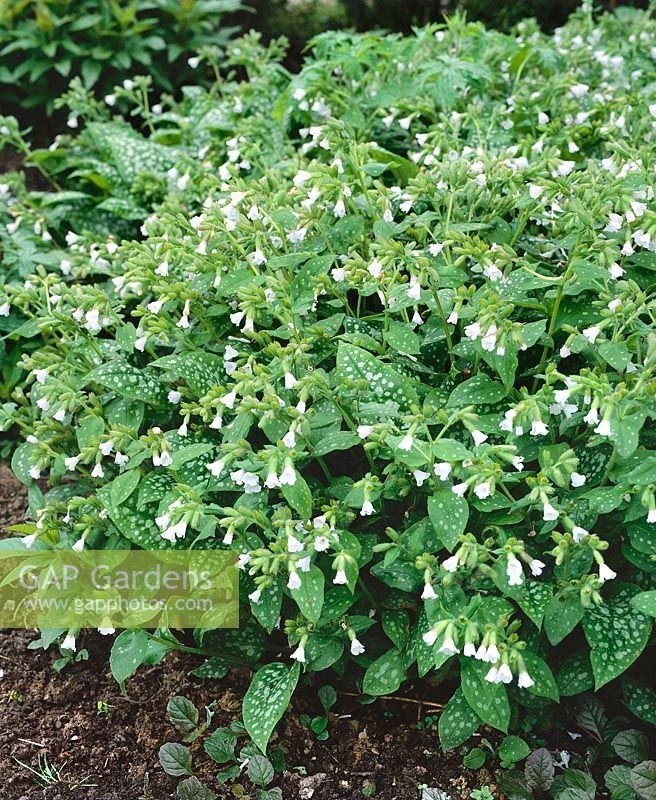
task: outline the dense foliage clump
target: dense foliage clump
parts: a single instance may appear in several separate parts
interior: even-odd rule
[[[3,407],[5,429],[21,432],[12,467],[29,488],[35,522],[23,543],[36,548],[224,548],[237,552],[242,573],[240,631],[195,631],[197,643],[211,653],[215,674],[235,663],[262,664],[245,699],[244,722],[255,743],[263,749],[301,674],[331,669],[367,696],[394,693],[405,680],[421,678],[453,687],[439,730],[444,747],[458,746],[483,723],[506,732],[526,715],[546,724],[558,700],[609,686],[643,721],[654,722],[656,697],[642,676],[656,610],[656,405],[654,138],[656,128],[655,23],[640,11],[594,20],[585,9],[549,38],[527,22],[511,38],[457,18],[407,37],[334,33],[320,36],[299,75],[291,75],[277,63],[281,49],[248,36],[228,49],[230,76],[212,89],[186,89],[182,100],[138,106],[149,134],[143,136],[90,105],[85,132],[56,155],[62,193],[26,194],[16,180],[4,190],[2,214],[11,219],[3,246],[16,270],[0,289],[0,323],[10,342],[27,336],[34,346],[12,373],[19,389]],[[151,660],[178,642],[162,630],[156,638],[124,632],[115,646]],[[124,223],[142,223],[140,234],[124,239]],[[72,204],[81,214],[51,214]],[[52,487],[43,495],[36,482],[44,477]]]

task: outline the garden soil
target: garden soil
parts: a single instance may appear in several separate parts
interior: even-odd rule
[[[93,632],[80,638],[90,657],[58,674],[51,667],[58,653],[26,649],[37,633],[30,631],[1,631],[0,636],[0,786],[0,800],[163,800],[176,797],[177,779],[165,775],[158,762],[158,748],[167,741],[179,741],[179,737],[166,718],[166,704],[173,695],[186,695],[199,709],[216,702],[211,729],[237,721],[250,674],[246,671],[234,672],[222,681],[202,680],[188,674],[202,661],[198,656],[170,652],[158,666],[144,667],[128,681],[123,695],[107,668],[111,641]],[[374,798],[378,800],[419,800],[422,786],[441,788],[455,800],[468,798],[472,788],[495,781],[484,769],[474,773],[463,769],[460,753],[440,754],[436,726],[417,725],[427,714],[437,720],[436,711],[407,699],[386,700],[361,707],[353,697],[341,695],[331,711],[329,740],[320,743],[300,720],[300,715],[322,713],[314,690],[299,692],[273,737],[272,746],[283,750],[286,768],[271,785],[280,786],[284,800],[326,800]],[[195,774],[221,798],[254,798],[254,788],[245,777],[232,785],[222,786],[215,778],[221,767],[213,763],[202,749],[202,738],[191,746]],[[0,464],[0,528],[23,520],[26,492]],[[39,762],[56,768],[61,778],[48,786],[39,786],[27,767],[38,769]]]

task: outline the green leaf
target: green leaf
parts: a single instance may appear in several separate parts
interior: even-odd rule
[[[475,747],[463,758],[463,766],[468,769],[472,770],[476,770],[482,767],[486,759],[486,753],[481,748]]]
[[[83,387],[91,383],[96,383],[115,392],[121,397],[137,400],[156,406],[165,406],[167,394],[163,385],[156,377],[134,367],[123,361],[115,360],[101,365],[87,374],[83,380]]]
[[[399,650],[403,650],[407,643],[409,634],[409,616],[408,612],[400,609],[385,609],[382,614],[382,626],[385,633],[392,642]]]
[[[417,402],[417,397],[410,381],[403,377],[392,367],[367,351],[342,341],[338,345],[335,379],[338,384],[342,384],[346,381],[365,381],[367,388],[367,394],[377,401],[383,403],[394,403],[400,408],[408,408],[411,403]]]
[[[170,648],[166,645],[151,639],[144,630],[131,631],[126,629],[114,641],[110,656],[110,669],[114,678],[123,687],[127,679],[143,664],[155,665],[159,663]]]
[[[628,584],[617,586],[615,595],[603,603],[588,610],[583,619],[583,627],[586,638],[591,648],[591,662],[595,679],[595,690],[621,675],[641,654],[648,642],[652,624],[650,619],[634,609],[631,603],[632,598],[638,593],[636,588]]]
[[[633,714],[640,719],[653,725],[656,725],[656,691],[651,687],[647,685],[643,682],[627,679],[622,682],[622,689],[626,705]]]
[[[636,610],[645,615],[656,617],[656,591],[647,591],[636,595],[631,600],[631,604]]]
[[[631,773],[631,784],[638,797],[642,800],[656,800],[656,761],[650,760],[643,762],[632,768]]]
[[[349,431],[337,431],[327,434],[321,439],[314,449],[313,456],[317,457],[321,457],[335,451],[347,450],[362,443],[356,433]]]
[[[565,590],[554,596],[546,608],[544,620],[544,629],[551,644],[555,646],[569,635],[583,618],[585,611],[580,601],[580,595],[579,591]]]
[[[312,565],[308,572],[302,572],[298,573],[302,585],[298,589],[290,590],[290,594],[298,606],[300,611],[310,622],[315,623],[319,620],[323,606],[325,578],[322,572],[316,565]]]
[[[398,649],[390,649],[369,666],[363,678],[363,693],[375,696],[391,694],[399,688],[405,677],[405,667],[403,655]]]
[[[110,488],[110,498],[112,506],[116,508],[122,504],[126,500],[127,500],[137,487],[141,477],[138,469],[133,469],[118,476],[108,485]]]
[[[461,683],[464,696],[471,707],[482,721],[499,730],[507,732],[510,719],[510,708],[505,685],[498,683],[492,683],[485,680],[485,675],[489,669],[489,665],[472,659],[464,659],[461,664]]]
[[[604,781],[610,792],[612,800],[635,800],[636,796],[631,783],[631,769],[625,765],[615,765],[605,773]]]
[[[390,321],[389,328],[385,334],[385,338],[387,342],[393,349],[405,354],[417,354],[421,351],[420,339],[408,324],[397,321]]]
[[[263,788],[272,781],[274,776],[274,770],[272,764],[265,755],[255,754],[249,758],[247,770],[250,780],[255,784]]]
[[[175,696],[169,700],[167,707],[167,715],[170,721],[178,731],[184,734],[191,732],[197,726],[199,718],[198,710],[190,700],[183,696]]]
[[[462,744],[474,734],[480,725],[480,719],[467,701],[461,688],[458,688],[448,702],[438,721],[438,731],[441,745],[445,751],[455,748]]]
[[[612,747],[620,758],[632,764],[637,764],[647,758],[649,754],[649,741],[646,735],[642,731],[635,729],[629,729],[618,732],[612,741]]]
[[[309,520],[312,515],[312,494],[304,478],[297,472],[296,475],[296,482],[292,485],[282,485],[281,492],[289,504],[300,516],[302,520]]]
[[[217,800],[217,795],[206,786],[199,781],[195,776],[191,776],[180,783],[177,787],[177,795],[180,800]]]
[[[434,528],[444,545],[451,553],[458,542],[458,535],[465,532],[469,516],[469,507],[466,499],[455,494],[449,490],[440,490],[430,497],[427,502],[429,517]]]
[[[161,746],[159,750],[159,760],[162,767],[168,775],[175,776],[191,775],[192,771],[192,759],[188,748],[181,744],[169,742]]]
[[[273,729],[284,713],[288,706],[297,683],[300,672],[300,666],[297,661],[291,668],[282,663],[274,662],[259,669],[253,678],[243,700],[243,717],[246,728],[254,743],[264,753]]]
[[[554,781],[555,769],[552,756],[546,748],[540,748],[532,752],[527,759],[524,772],[526,781],[533,790],[540,792],[545,792],[549,790]]]
[[[320,687],[317,693],[322,706],[326,714],[332,706],[337,702],[337,693],[332,685],[325,685]]]
[[[487,405],[493,405],[508,395],[502,384],[494,381],[484,373],[480,373],[458,385],[451,393],[446,404],[448,408],[460,407],[472,405],[476,406]]]
[[[221,764],[228,763],[235,760],[235,747],[237,740],[237,735],[231,730],[227,728],[219,728],[213,732],[211,736],[204,742],[204,748],[209,757],[217,764]]]
[[[531,752],[529,747],[522,738],[515,736],[506,736],[499,747],[498,752],[499,757],[507,764],[514,764],[526,758]]]
[[[561,696],[571,696],[591,690],[594,686],[594,679],[590,662],[589,653],[587,650],[581,650],[572,654],[561,664],[556,673],[556,680],[559,692]]]

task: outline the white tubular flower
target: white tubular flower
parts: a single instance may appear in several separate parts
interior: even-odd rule
[[[425,482],[430,476],[431,473],[420,470],[416,470],[413,472],[413,476],[418,487],[421,488]]]
[[[559,513],[549,502],[545,502],[543,506],[543,521],[553,521],[559,518]]]
[[[511,683],[513,678],[512,671],[507,663],[502,663],[498,669],[497,678],[497,682],[501,682],[505,684]]]
[[[249,599],[252,602],[257,605],[261,600],[261,588],[260,590],[259,588],[254,591],[248,595]]]
[[[301,552],[304,548],[304,544],[293,535],[289,535],[287,538],[287,548],[290,553],[294,553]]]
[[[439,649],[439,652],[446,655],[451,656],[458,654],[461,651],[457,647],[453,639],[449,637],[446,637],[443,642]]]
[[[488,438],[488,436],[480,431],[476,430],[472,430],[471,435],[474,440],[476,446],[478,446],[484,443]]]
[[[526,670],[522,670],[519,674],[517,683],[518,683],[519,688],[529,688],[534,685],[534,681]]]
[[[61,645],[61,649],[69,650],[75,652],[76,650],[76,640],[74,634],[68,633],[65,637]]]
[[[598,575],[599,577],[599,582],[603,584],[604,582],[615,579],[618,574],[611,569],[610,569],[607,564],[603,563],[599,565]]]
[[[297,479],[297,475],[293,465],[287,463],[279,477],[280,485],[287,485],[291,486],[295,485]]]
[[[360,655],[365,652],[365,648],[363,644],[355,637],[351,642],[350,651],[352,655],[356,656]]]
[[[296,590],[300,588],[302,584],[300,577],[296,571],[290,573],[287,585],[288,589],[292,590]]]
[[[434,590],[432,584],[428,583],[425,583],[421,596],[421,600],[436,599],[437,595]]]
[[[374,512],[374,507],[372,503],[369,499],[364,499],[362,507],[360,513],[361,516],[371,516]]]
[[[594,432],[602,436],[610,436],[612,431],[611,430],[610,421],[605,418],[594,428]]]
[[[448,558],[442,562],[442,566],[446,571],[450,573],[454,573],[457,569],[459,565],[459,557],[457,554]]]
[[[214,477],[219,478],[225,467],[225,463],[221,460],[218,460],[206,465],[206,467],[211,473]]]
[[[407,433],[401,440],[398,444],[398,449],[405,451],[410,451],[412,448],[414,440],[413,436]]]
[[[359,425],[357,428],[357,434],[360,439],[366,439],[372,433],[374,429],[372,425]]]
[[[430,647],[434,645],[437,639],[438,633],[433,629],[432,629],[423,634],[422,639],[426,645]]]
[[[523,582],[523,570],[521,561],[512,554],[509,554],[507,562],[506,571],[510,586],[520,586]]]
[[[348,585],[348,579],[346,573],[343,569],[339,569],[336,573],[333,580],[333,584],[340,585]]]
[[[450,474],[452,469],[451,465],[447,462],[442,462],[434,464],[433,469],[436,476],[442,481],[446,481]]]
[[[540,420],[533,420],[530,432],[530,436],[545,436],[548,434],[549,430],[548,426]]]
[[[291,655],[290,658],[299,662],[304,663],[306,659],[305,654],[304,646],[300,645],[294,651]]]
[[[475,658],[477,650],[475,644],[472,642],[466,642],[463,648],[463,656]]]
[[[586,483],[587,477],[584,475],[577,472],[573,472],[570,477],[572,487],[577,488],[582,486]]]
[[[493,665],[485,676],[485,680],[491,683],[499,683],[500,681],[498,676],[499,670]]]
[[[535,578],[541,575],[543,571],[546,566],[544,563],[537,559],[532,559],[529,566],[530,566],[531,573]]]
[[[575,543],[579,543],[583,540],[585,536],[589,535],[589,532],[581,526],[574,526],[572,530],[572,536]]]

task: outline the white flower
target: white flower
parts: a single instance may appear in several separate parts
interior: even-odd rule
[[[305,652],[303,646],[299,645],[295,651],[291,654],[290,658],[297,661],[301,663],[305,663]]]
[[[549,502],[545,502],[543,508],[543,521],[552,521],[558,519],[559,513]]]
[[[475,322],[465,326],[464,330],[465,334],[470,340],[474,340],[480,337],[482,333],[480,323]]]
[[[450,573],[454,573],[457,569],[459,564],[459,559],[458,554],[451,556],[442,562],[442,566],[446,571]]]
[[[365,499],[362,506],[360,513],[361,516],[371,516],[374,512],[374,507],[370,500]]]
[[[521,688],[529,688],[534,685],[534,681],[526,670],[522,670],[519,674],[518,679],[518,686]]]
[[[357,428],[357,434],[360,439],[366,439],[373,431],[374,427],[371,425],[359,425]]]
[[[431,473],[420,470],[414,470],[413,475],[414,478],[418,487],[421,488],[425,482],[430,476]]]
[[[29,474],[34,480],[38,480],[40,477],[41,473],[39,468],[37,467],[31,467],[29,470]]]
[[[304,547],[303,543],[299,540],[293,535],[289,535],[287,538],[287,548],[289,552],[301,552]]]
[[[504,663],[499,666],[497,676],[497,682],[502,682],[505,684],[511,683],[513,678],[511,670],[508,664]]]
[[[195,69],[199,66],[200,62],[200,58],[195,56],[194,56],[187,59],[188,64],[191,69]]]
[[[587,478],[586,476],[577,472],[573,472],[570,477],[571,485],[576,488],[583,486],[586,482]]]
[[[604,418],[594,429],[594,432],[600,435],[605,436],[611,436],[611,430],[610,421]]]
[[[436,476],[442,481],[446,481],[450,474],[452,469],[451,465],[447,462],[442,462],[434,464],[433,469]]]
[[[458,496],[463,497],[466,492],[468,488],[468,484],[464,482],[451,486],[451,491]]]
[[[343,218],[346,214],[346,210],[344,202],[341,198],[336,202],[333,212],[333,215],[337,218]]]
[[[398,444],[398,449],[405,451],[410,451],[412,448],[414,439],[412,435],[406,434],[401,440]]]
[[[261,599],[261,589],[256,589],[256,590],[248,595],[249,599],[250,600],[255,604],[259,603]]]
[[[616,578],[617,574],[604,563],[599,565],[598,576],[599,574],[599,582],[603,583],[609,580]]]
[[[292,373],[286,372],[284,376],[285,389],[289,390],[293,388],[298,382]]]
[[[476,656],[476,647],[473,642],[466,642],[463,649],[463,654],[467,657],[472,657],[472,658]]]
[[[485,676],[485,680],[491,683],[496,683],[500,682],[498,676],[499,670],[493,665]]]
[[[227,393],[220,398],[219,397],[219,402],[227,408],[232,409],[234,408],[235,401],[237,396],[235,390]]]
[[[455,644],[454,639],[446,637],[439,649],[439,652],[446,655],[450,656],[458,654],[460,651]]]
[[[582,331],[582,335],[586,338],[586,340],[592,344],[600,334],[600,328],[597,326],[590,326]]]
[[[122,466],[129,462],[129,456],[124,454],[119,451],[117,451],[115,455],[114,462],[117,466]]]
[[[474,440],[475,445],[479,446],[487,440],[488,436],[480,431],[476,430],[471,430],[471,435]]]
[[[543,192],[545,187],[534,184],[529,184],[529,195],[531,199],[538,199]]]
[[[549,430],[548,426],[540,420],[533,420],[530,432],[530,435],[535,436],[544,436],[548,434]]]
[[[520,586],[523,582],[523,570],[521,561],[511,554],[510,554],[507,561],[506,571],[510,586]]]
[[[91,473],[91,476],[95,478],[103,478],[104,476],[104,471],[102,465],[98,462],[94,467]]]
[[[301,186],[311,178],[311,173],[305,170],[299,170],[293,179],[294,186],[299,187]]]
[[[295,447],[296,441],[295,432],[291,429],[285,435],[282,440],[284,444],[287,449],[291,449]]]
[[[352,655],[356,656],[361,654],[365,652],[365,648],[363,644],[356,638],[354,638],[351,643],[350,650]]]
[[[320,535],[320,536],[315,537],[313,544],[315,551],[320,552],[324,552],[330,548],[330,542],[327,536]]]
[[[647,522],[651,524],[656,523],[656,508],[652,509],[650,509],[647,516]]]
[[[382,272],[382,264],[375,257],[374,260],[368,265],[367,269],[369,273],[374,279],[378,279]]]
[[[75,470],[80,459],[80,456],[66,457],[64,459],[64,463],[67,470],[71,471]]]
[[[112,450],[114,445],[113,441],[110,440],[100,444],[99,447],[100,452],[105,456],[108,456]]]
[[[537,559],[532,559],[529,566],[532,574],[535,577],[540,576],[546,566],[544,563]]]
[[[516,456],[512,458],[512,463],[516,470],[521,472],[524,468],[524,460],[525,460],[523,456]]]
[[[437,632],[432,629],[427,632],[423,634],[422,638],[425,644],[430,647],[434,645],[437,639]]]
[[[61,644],[61,649],[70,650],[74,652],[76,651],[76,640],[74,635],[68,633]]]
[[[474,492],[479,499],[485,499],[491,495],[491,484],[489,480],[483,483],[477,484],[474,488]]]
[[[297,479],[297,475],[293,465],[289,464],[284,467],[282,472],[279,477],[280,485],[287,485],[291,486],[295,485]]]
[[[425,583],[421,596],[422,600],[432,599],[436,599],[437,597],[432,585],[429,583]]]
[[[175,405],[179,403],[181,399],[181,393],[176,390],[170,390],[167,396],[168,402]]]
[[[347,575],[343,569],[339,569],[336,573],[333,580],[333,584],[340,585],[348,585],[348,580]]]
[[[84,537],[81,537],[80,539],[75,542],[72,546],[72,550],[78,552],[82,551],[84,548],[85,541]]]
[[[580,543],[583,539],[583,538],[589,534],[587,530],[580,526],[574,526],[572,530],[572,536],[575,543]]]
[[[287,587],[291,590],[295,590],[300,588],[302,584],[301,580],[297,572],[291,572],[289,576]]]
[[[213,462],[206,465],[206,467],[211,473],[214,477],[219,478],[225,466],[224,462],[222,460],[218,460]]]

